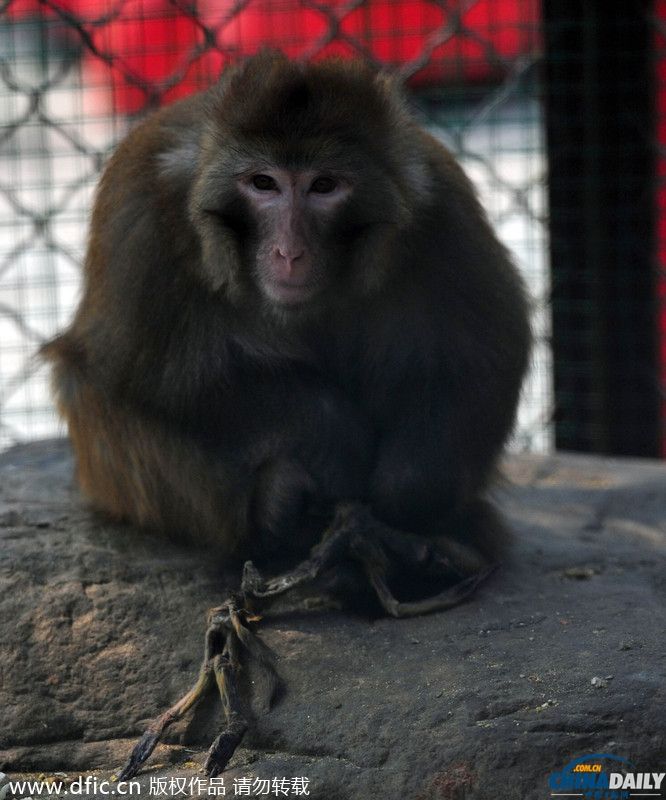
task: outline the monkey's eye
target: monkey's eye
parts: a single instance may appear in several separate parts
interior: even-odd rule
[[[313,192],[320,194],[326,194],[331,192],[337,187],[337,183],[333,178],[321,176],[315,179],[311,185],[310,190]]]
[[[268,175],[263,174],[259,174],[252,177],[252,185],[257,189],[261,191],[269,191],[274,190],[278,187],[276,181]]]

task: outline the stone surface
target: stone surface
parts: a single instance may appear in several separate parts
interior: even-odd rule
[[[666,606],[666,466],[656,462],[608,460],[560,455],[512,457],[506,464],[507,484],[495,493],[517,535],[508,563],[468,603],[447,612],[408,620],[371,620],[331,611],[289,614],[262,621],[262,636],[279,656],[279,669],[289,689],[273,711],[261,716],[224,776],[228,796],[234,796],[234,778],[308,777],[309,797],[342,800],[374,798],[426,800],[548,798],[548,775],[582,753],[608,752],[627,757],[646,772],[666,769]],[[55,441],[19,447],[0,455],[0,769],[14,777],[25,774],[109,777],[122,764],[137,734],[190,686],[199,666],[206,609],[222,600],[228,576],[203,553],[185,552],[161,540],[108,522],[88,510],[73,486],[71,457],[66,443]],[[147,797],[150,779],[163,776],[189,779],[199,777],[205,750],[222,719],[218,700],[211,698],[209,709],[173,729],[167,745],[158,746],[140,779]]]

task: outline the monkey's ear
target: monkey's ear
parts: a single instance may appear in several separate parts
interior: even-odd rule
[[[392,73],[382,70],[374,74],[374,83],[388,110],[391,135],[389,149],[395,168],[395,173],[400,189],[406,196],[406,209],[412,209],[431,200],[432,184],[427,157],[419,130],[414,120],[404,82],[397,73]]]
[[[158,154],[157,159],[159,177],[165,180],[170,187],[186,188],[190,186],[195,177],[200,153],[200,147],[198,131],[186,131],[178,141]]]
[[[406,95],[403,84],[397,74],[388,72],[386,69],[381,69],[375,74],[374,81],[378,91],[392,102],[403,106],[406,101]]]
[[[213,234],[209,230],[202,238],[202,259],[201,264],[204,277],[212,291],[224,291],[232,297],[238,294],[240,290],[239,279],[241,263],[238,244],[233,233],[229,230],[220,229]]]
[[[240,291],[241,259],[237,238],[233,231],[225,225],[222,220],[215,219],[208,212],[198,209],[192,213],[192,220],[198,233],[200,242],[200,253],[199,270],[200,276],[212,292],[224,291],[231,297],[237,296]]]
[[[196,176],[189,187],[188,210],[190,221],[196,231],[200,247],[198,268],[199,276],[212,291],[224,290],[233,294],[238,287],[241,270],[241,258],[237,233],[228,223],[221,209],[224,205],[224,199],[220,194],[220,187],[224,187],[228,182],[228,175],[222,163],[222,157],[215,142],[203,137],[200,158]]]
[[[360,296],[372,295],[383,287],[392,268],[396,246],[397,230],[387,231],[382,228],[370,228],[357,238],[355,245],[355,249],[353,258],[354,268],[351,272],[352,290]]]

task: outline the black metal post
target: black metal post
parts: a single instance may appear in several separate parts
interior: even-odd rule
[[[655,183],[656,155],[654,121],[653,38],[652,3],[636,0],[602,3],[580,0],[544,0],[545,84],[549,177],[556,438],[557,448],[622,455],[658,456],[659,411],[655,310]]]

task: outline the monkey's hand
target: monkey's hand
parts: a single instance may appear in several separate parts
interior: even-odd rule
[[[151,723],[133,750],[118,779],[127,780],[135,775],[150,755],[167,728],[202,700],[213,686],[217,686],[222,702],[227,724],[209,750],[204,768],[207,775],[213,778],[222,772],[244,736],[249,724],[238,684],[238,672],[249,663],[258,668],[256,684],[263,685],[265,704],[268,708],[279,684],[272,651],[254,634],[253,623],[259,619],[254,613],[268,607],[275,598],[315,579],[349,560],[361,565],[383,609],[393,617],[406,617],[451,608],[466,599],[495,570],[496,564],[464,576],[431,539],[391,528],[376,520],[368,508],[359,504],[342,504],[337,507],[333,522],[326,531],[320,544],[314,547],[309,558],[290,571],[265,581],[251,561],[245,562],[240,593],[232,594],[226,602],[209,612],[204,657],[198,678],[192,689],[167,711]],[[390,583],[404,584],[410,577],[420,585],[445,586],[443,590],[411,600],[398,600],[389,587]]]
[[[394,529],[378,521],[367,507],[360,504],[342,504],[337,507],[334,520],[325,533],[321,543],[314,547],[309,558],[299,564],[292,570],[265,581],[251,562],[245,563],[241,592],[251,607],[264,608],[272,599],[316,578],[347,560],[355,561],[361,565],[384,611],[395,617],[408,617],[450,608],[460,603],[472,594],[497,568],[496,564],[487,566],[471,575],[462,574],[432,539]],[[446,586],[443,590],[418,599],[398,600],[390,588],[389,583],[408,585],[410,581],[419,585]]]

